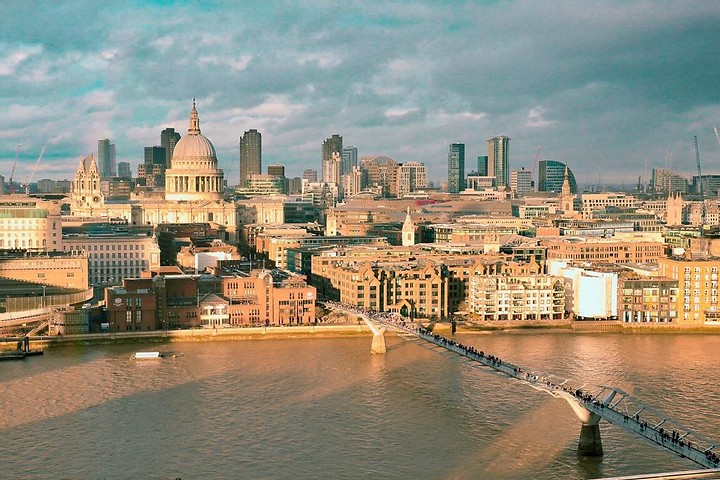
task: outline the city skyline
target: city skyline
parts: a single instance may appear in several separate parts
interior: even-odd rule
[[[699,1],[665,5],[661,9],[650,3],[601,2],[593,9],[567,2],[557,4],[550,15],[544,2],[470,4],[418,2],[411,8],[397,2],[356,3],[349,14],[338,15],[332,5],[266,4],[243,8],[227,2],[187,3],[148,2],[134,6],[62,1],[35,7],[20,1],[8,1],[0,25],[0,77],[6,114],[0,120],[0,174],[8,178],[18,143],[23,145],[15,176],[19,178],[33,166],[43,146],[47,146],[38,178],[71,179],[78,158],[96,151],[98,141],[109,137],[116,146],[116,162],[130,162],[134,174],[147,145],[156,145],[159,132],[172,126],[185,137],[186,111],[195,96],[203,112],[203,130],[216,146],[219,165],[230,179],[239,177],[237,145],[243,131],[255,128],[264,133],[263,156],[268,164],[286,164],[288,176],[299,176],[304,168],[321,169],[317,152],[324,139],[336,133],[358,148],[359,155],[387,155],[401,162],[424,162],[432,181],[445,181],[448,144],[465,143],[468,160],[485,154],[485,139],[500,134],[513,138],[510,168],[532,168],[536,149],[542,147],[541,160],[557,160],[572,167],[580,184],[597,181],[634,184],[640,174],[648,180],[653,167],[669,168],[688,177],[696,173],[692,137],[698,135],[704,174],[720,173],[720,147],[712,129],[720,124],[720,110],[714,84],[720,61],[714,53],[718,12],[715,2]],[[486,22],[501,16],[502,22]]]

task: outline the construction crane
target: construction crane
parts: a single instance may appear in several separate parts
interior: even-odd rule
[[[534,163],[531,175],[532,180],[534,181],[536,172],[538,165],[539,158],[541,150],[541,147],[537,147],[535,155]],[[538,178],[538,183],[535,187],[536,190],[539,190],[539,180]]]
[[[29,188],[35,174],[39,167],[42,158],[46,150],[46,146],[43,146],[39,156],[35,164],[29,174],[27,181],[21,183],[21,187],[25,187],[25,193],[29,195]]]
[[[15,190],[13,180],[14,174],[19,157],[20,152],[22,147],[22,144],[18,144],[16,151],[16,155],[14,161],[9,179],[9,188],[10,194],[14,194]]]
[[[701,172],[701,165],[699,151],[697,136],[694,136],[694,147],[697,167],[699,184],[699,192],[701,199],[702,204],[701,225],[701,235],[705,225],[706,215],[705,199],[704,194],[703,180]]]
[[[719,145],[720,145],[720,133],[718,131],[717,127],[714,126],[713,129],[717,140]]]

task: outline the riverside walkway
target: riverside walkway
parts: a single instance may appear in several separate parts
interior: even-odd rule
[[[398,332],[404,337],[420,339],[433,348],[453,353],[553,396],[566,400],[582,423],[578,452],[587,455],[603,455],[598,422],[604,420],[657,446],[706,468],[717,469],[720,464],[720,455],[714,452],[720,444],[689,429],[618,388],[576,382],[522,367],[475,348],[433,333],[429,330],[410,322],[398,315],[368,312],[332,302],[327,302],[332,308],[360,316],[372,328],[375,335],[372,346],[375,351],[380,336],[388,329]],[[381,349],[378,353],[384,352],[384,339]]]

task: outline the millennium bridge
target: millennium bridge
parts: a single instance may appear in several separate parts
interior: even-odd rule
[[[609,386],[581,384],[514,364],[490,354],[434,333],[430,330],[408,321],[400,315],[365,311],[333,302],[327,302],[328,306],[336,310],[361,317],[373,333],[371,353],[386,353],[384,333],[388,330],[395,331],[400,336],[410,340],[423,340],[418,344],[440,352],[449,352],[505,375],[538,390],[567,401],[581,423],[578,453],[587,456],[599,456],[603,454],[599,423],[602,419],[678,456],[688,459],[706,469],[717,469],[720,464],[720,454],[714,451],[720,444],[689,429],[620,389]]]

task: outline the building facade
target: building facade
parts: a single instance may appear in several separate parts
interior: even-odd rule
[[[640,277],[626,278],[621,277],[618,285],[619,297],[619,318],[626,323],[672,323],[677,322],[678,316],[677,308],[678,290],[678,281],[666,278],[644,278]]]
[[[680,257],[658,259],[658,272],[660,276],[677,281],[677,294],[675,308],[678,313],[678,324],[701,325],[705,323],[720,323],[720,310],[718,306],[718,271],[720,267],[720,259],[714,257],[705,259],[688,259]]]
[[[18,249],[34,251],[63,251],[62,232],[62,219],[60,202],[56,200],[51,201],[41,200],[28,196],[16,194],[4,196],[0,202],[0,250]]]
[[[90,284],[97,288],[112,285],[120,285],[125,278],[139,277],[142,272],[160,267],[160,249],[155,236],[148,236],[146,232],[137,233],[114,231],[106,232],[66,233],[63,237],[63,244],[65,252],[82,252],[88,257],[88,274]]]
[[[562,279],[555,277],[542,275],[514,277],[502,275],[474,276],[470,278],[470,288],[468,304],[470,312],[478,316],[479,320],[488,321],[511,320],[515,321],[536,320],[563,320],[565,316],[565,288]]]

